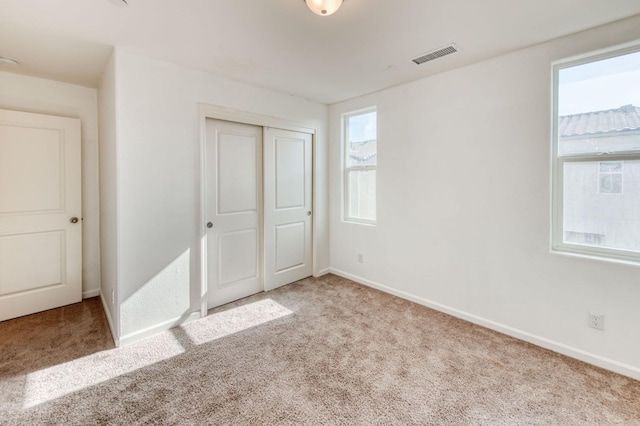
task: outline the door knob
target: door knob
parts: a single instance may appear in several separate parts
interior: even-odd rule
[[[310,212],[309,210],[307,213],[308,216],[311,216],[312,214],[311,210]]]
[[[212,222],[209,222],[206,224],[207,228],[213,228],[213,226]]]
[[[70,222],[74,224],[77,223],[78,223],[79,219],[76,217],[72,217],[70,220]]]

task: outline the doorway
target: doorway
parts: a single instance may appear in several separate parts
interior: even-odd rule
[[[303,132],[266,127],[205,117],[203,153],[203,167],[204,235],[203,252],[206,309],[210,309],[259,292],[273,289],[312,275],[312,134]]]

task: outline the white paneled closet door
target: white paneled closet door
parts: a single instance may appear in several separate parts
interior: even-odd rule
[[[312,275],[312,138],[310,134],[256,126],[214,119],[206,119],[205,161],[207,305],[208,309],[266,290],[270,290]]]
[[[270,290],[312,275],[312,138],[311,134],[271,128],[264,128],[264,170],[265,188],[264,192],[265,266],[265,289]]]
[[[206,125],[205,168],[207,247],[207,301],[208,309],[263,291],[262,261],[262,127],[219,120],[207,119]]]

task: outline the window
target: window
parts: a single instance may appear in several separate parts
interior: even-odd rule
[[[554,71],[553,204],[553,250],[640,262],[640,46],[634,46],[555,64]]]
[[[598,194],[622,194],[623,190],[623,164],[622,160],[617,162],[599,162]]]
[[[350,221],[373,224],[376,220],[376,177],[377,155],[377,114],[375,110],[369,110],[352,113],[344,116],[344,127],[345,131],[343,156],[344,172],[344,210],[345,220]]]

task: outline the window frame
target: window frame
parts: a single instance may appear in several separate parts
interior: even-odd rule
[[[586,245],[564,241],[564,223],[563,219],[564,209],[564,167],[565,163],[586,162],[596,162],[599,168],[599,162],[633,161],[640,160],[640,150],[634,151],[617,151],[613,153],[603,152],[571,154],[559,154],[559,147],[558,127],[559,121],[558,107],[559,95],[559,76],[560,70],[629,54],[640,52],[640,42],[636,41],[557,61],[552,63],[552,97],[551,120],[552,125],[551,162],[551,233],[550,237],[551,245],[551,252],[574,255],[600,260],[611,261],[640,265],[640,252],[628,250]],[[618,194],[601,194],[597,195],[620,195]]]
[[[349,126],[348,124],[349,118],[374,112],[376,113],[376,143],[378,139],[377,124],[377,106],[372,106],[342,114],[342,144],[341,151],[342,183],[342,189],[343,195],[342,199],[343,205],[342,211],[343,221],[352,223],[375,226],[377,222],[377,146],[376,144],[376,165],[348,165],[349,147]],[[368,219],[351,216],[349,212],[350,198],[350,172],[355,171],[372,171],[376,172],[376,180],[375,184],[376,194],[376,214],[374,219]]]

